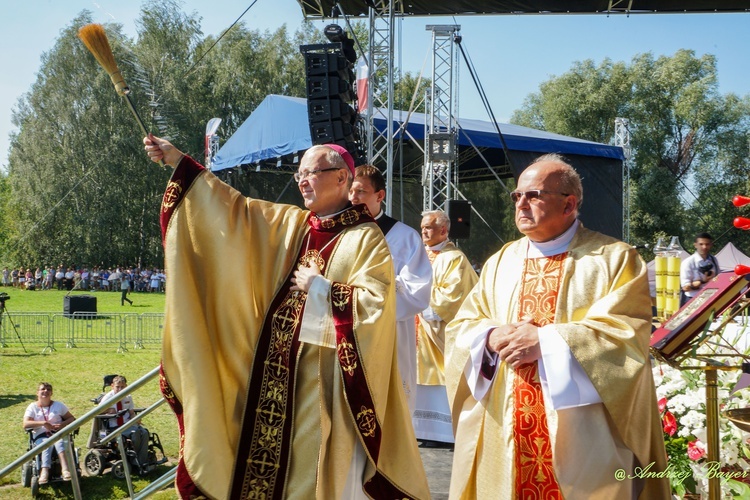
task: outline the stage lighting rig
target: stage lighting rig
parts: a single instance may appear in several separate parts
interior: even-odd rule
[[[357,60],[356,52],[354,48],[354,40],[349,37],[342,27],[336,24],[330,24],[324,28],[324,35],[333,43],[341,43],[342,47],[342,52],[344,56],[350,64],[355,64]]]

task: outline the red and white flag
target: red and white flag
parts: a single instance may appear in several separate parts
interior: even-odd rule
[[[357,62],[356,69],[356,82],[358,106],[358,112],[363,113],[368,107],[369,72],[369,68],[364,57],[362,55]]]

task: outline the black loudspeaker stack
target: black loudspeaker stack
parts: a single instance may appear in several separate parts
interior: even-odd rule
[[[325,27],[325,34],[332,43],[324,44],[301,45],[300,49],[305,59],[307,106],[312,145],[335,143],[347,149],[355,159],[355,163],[359,164],[363,155],[360,134],[361,121],[356,110],[356,101],[354,64],[356,60],[356,53],[354,49],[354,40],[336,24]]]
[[[447,206],[447,214],[451,223],[449,235],[450,239],[465,239],[470,237],[471,219],[471,213],[472,211],[471,202],[463,200],[449,200]]]

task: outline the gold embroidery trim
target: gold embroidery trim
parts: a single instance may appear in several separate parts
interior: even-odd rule
[[[165,212],[169,209],[173,207],[179,198],[182,193],[183,189],[180,180],[176,181],[172,181],[170,180],[165,191],[163,198],[162,207],[162,211]]]
[[[285,361],[290,351],[293,335],[300,323],[305,294],[294,291],[289,291],[283,302],[271,316],[271,337],[268,356],[264,363],[260,392],[261,396],[257,406],[252,438],[244,475],[241,493],[242,498],[267,498],[275,488],[278,479],[277,474],[280,467],[280,457],[282,446],[283,427],[286,416],[286,407],[288,403],[289,369]]]
[[[337,353],[341,367],[351,377],[358,366],[358,355],[353,345],[343,340],[337,345]]]
[[[357,414],[356,418],[358,426],[363,435],[369,437],[373,437],[375,433],[377,427],[377,423],[374,412],[372,409],[362,406],[361,411]]]
[[[338,282],[332,284],[331,295],[332,305],[337,308],[342,312],[345,310],[346,306],[351,300],[352,294],[352,290],[350,286]]]

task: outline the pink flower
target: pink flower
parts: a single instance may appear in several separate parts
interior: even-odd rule
[[[706,455],[706,451],[703,444],[699,441],[696,440],[688,443],[687,448],[687,454],[690,459],[695,461],[701,458]]]
[[[674,435],[677,429],[677,424],[676,419],[668,410],[664,415],[662,421],[663,419],[663,428],[664,432],[670,436]]]
[[[662,414],[666,410],[667,404],[667,398],[665,397],[660,399],[657,401],[659,413]]]

